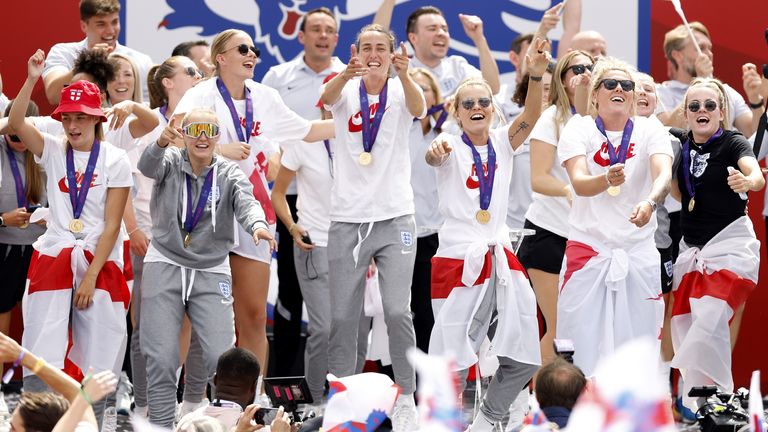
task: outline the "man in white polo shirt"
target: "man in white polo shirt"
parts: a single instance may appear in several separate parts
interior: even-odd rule
[[[325,80],[330,74],[341,72],[346,65],[333,55],[338,42],[337,24],[332,11],[324,6],[307,12],[300,24],[298,40],[304,47],[304,53],[291,61],[271,67],[261,82],[277,90],[287,106],[307,120],[320,119],[320,110],[316,105],[319,95],[319,90]],[[294,264],[293,239],[286,226],[278,218],[277,229],[279,236],[277,273],[279,281],[278,295],[274,323],[276,367],[275,372],[277,376],[293,375],[297,372],[292,370],[296,359],[304,357],[299,353],[303,298],[299,285]],[[294,221],[297,215],[297,191],[295,182],[291,182],[286,192],[286,198]],[[289,146],[303,145],[301,141],[280,142],[281,148],[285,149]],[[324,143],[311,144],[322,147]]]
[[[79,6],[80,14],[80,27],[87,37],[80,42],[60,43],[53,46],[46,57],[45,67],[42,74],[46,96],[49,102],[54,105],[58,104],[61,89],[72,81],[72,74],[71,70],[79,53],[86,49],[103,49],[109,53],[114,52],[123,54],[131,58],[138,68],[142,87],[144,100],[148,102],[147,74],[153,63],[149,56],[119,44],[117,40],[120,32],[120,21],[119,14],[121,6],[119,0],[80,0]]]

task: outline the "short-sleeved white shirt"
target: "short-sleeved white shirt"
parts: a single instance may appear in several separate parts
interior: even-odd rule
[[[131,187],[133,183],[130,165],[125,152],[102,140],[100,150],[90,188],[80,218],[84,225],[83,236],[89,236],[95,228],[104,222],[107,189],[112,188]],[[45,169],[47,176],[46,183],[47,195],[51,213],[47,223],[47,231],[40,237],[41,241],[49,236],[56,236],[68,231],[70,221],[74,218],[73,209],[70,199],[66,167],[66,138],[43,134],[45,143],[42,156],[35,159]],[[90,152],[73,151],[74,164],[79,188],[88,163]],[[109,257],[110,260],[120,259],[122,255],[122,243],[117,241]]]
[[[656,113],[673,110],[682,102],[689,87],[689,84],[684,83],[674,80],[669,80],[656,85],[657,96],[659,103],[657,104]],[[751,112],[743,97],[740,93],[727,84],[724,84],[728,99],[729,104],[730,126],[734,128],[734,122],[738,117]]]
[[[653,182],[650,165],[650,156],[654,154],[664,154],[672,158],[673,153],[669,137],[665,129],[656,122],[644,117],[637,116],[633,118],[634,127],[627,154],[624,171],[627,180],[620,187],[620,195],[613,197],[605,191],[595,196],[585,197],[575,195],[569,219],[570,229],[568,238],[574,233],[585,235],[607,245],[626,249],[630,246],[653,238],[657,225],[656,217],[652,217],[646,225],[640,228],[629,222],[629,216],[637,204],[647,198],[651,191]],[[590,116],[574,115],[565,126],[558,147],[558,156],[560,164],[577,156],[585,156],[589,173],[593,175],[602,174],[609,168],[609,162],[605,138],[596,127],[594,119]],[[616,147],[621,143],[622,131],[607,131],[608,137]]]
[[[336,137],[333,142],[334,168],[333,188],[331,194],[331,221],[356,223],[380,221],[414,213],[413,193],[410,183],[409,131],[414,118],[407,109],[403,86],[398,77],[388,80],[387,104],[376,139],[372,148],[372,163],[367,166],[360,165],[358,157],[363,151],[361,109],[359,93],[360,78],[350,79],[342,90],[339,100],[331,106],[325,107],[333,113]],[[369,111],[372,119],[379,107],[379,95],[368,94]],[[423,111],[418,117],[423,118],[426,114],[426,102]]]
[[[414,195],[415,217],[417,232],[417,237],[422,237],[436,233],[442,224],[443,218],[439,210],[438,205],[437,174],[433,167],[427,164],[425,158],[428,147],[437,136],[433,128],[425,135],[420,121],[414,121],[411,126],[409,137],[409,146],[411,165],[411,183]]]
[[[525,215],[526,219],[538,226],[562,237],[566,237],[569,229],[568,218],[570,211],[570,206],[566,197],[554,197],[532,192],[532,201]],[[530,134],[529,141],[536,140],[557,147],[564,125],[558,126],[556,119],[557,107],[552,105],[543,112]],[[555,158],[549,172],[552,176],[566,184],[570,183],[567,172]]]
[[[282,166],[296,172],[296,179],[298,195],[297,202],[298,223],[308,231],[313,243],[318,246],[323,247],[327,246],[328,232],[330,225],[330,196],[328,192],[332,189],[332,161],[323,142],[315,143],[301,143],[284,145],[281,161]]]
[[[491,130],[490,137],[496,156],[496,168],[490,203],[488,210],[492,215],[488,224],[481,224],[476,219],[476,214],[480,209],[480,200],[479,183],[472,152],[468,145],[463,142],[461,136],[444,133],[438,136],[437,140],[445,140],[450,144],[453,150],[441,166],[436,167],[440,210],[445,219],[439,234],[439,247],[437,255],[441,255],[441,251],[463,245],[467,245],[480,241],[495,241],[501,239],[509,239],[509,229],[506,224],[507,207],[512,169],[513,150],[509,143],[507,126]],[[476,147],[483,163],[483,170],[487,172],[488,146]]]
[[[66,72],[72,69],[79,54],[84,50],[88,48],[87,38],[79,42],[61,43],[56,44],[51,48],[46,57],[44,69],[42,73],[43,78],[53,71],[58,70]],[[140,81],[142,86],[143,97],[146,104],[149,100],[149,95],[147,83],[148,72],[154,64],[153,60],[149,56],[145,54],[117,43],[113,52],[125,55],[133,60],[137,67]]]
[[[437,67],[431,68],[423,64],[419,59],[414,56],[409,63],[409,68],[415,68],[417,67],[426,69],[435,76],[439,84],[442,96],[445,97],[452,95],[460,83],[467,78],[475,76],[482,77],[481,71],[469,63],[464,57],[456,55],[452,55],[443,58]]]

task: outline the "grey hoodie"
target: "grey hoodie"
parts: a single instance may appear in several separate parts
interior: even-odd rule
[[[155,180],[150,206],[153,223],[152,230],[152,245],[164,256],[183,266],[196,269],[203,269],[219,265],[226,259],[234,243],[234,222],[235,218],[250,235],[258,228],[269,229],[260,203],[254,197],[251,183],[239,167],[233,163],[214,156],[212,164],[204,168],[200,176],[194,176],[186,151],[172,146],[163,148],[154,143],[146,148],[139,160],[138,167],[142,174]],[[183,229],[182,215],[184,206],[183,195],[186,188],[185,174],[190,175],[194,211],[206,174],[216,166],[216,177],[213,188],[200,220],[190,236],[191,240],[188,248],[183,248],[183,241],[186,234]],[[212,197],[217,199],[215,209],[215,232],[212,215]],[[239,241],[254,241],[251,237]]]

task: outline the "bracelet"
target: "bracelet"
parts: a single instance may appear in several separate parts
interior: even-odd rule
[[[538,82],[542,81],[542,76],[529,76],[529,79],[532,81]]]
[[[80,390],[80,394],[87,403],[91,406],[93,406],[93,402],[89,396],[87,394],[84,389],[84,387],[85,386],[81,385]]]
[[[757,110],[763,108],[765,100],[764,98],[761,98],[759,102],[753,104],[747,100],[748,106],[753,110]]]
[[[136,228],[132,230],[129,233],[128,231],[128,236],[132,235],[132,234],[138,230],[140,229],[137,226]]]
[[[2,380],[3,384],[9,383],[14,374],[15,370],[21,363],[27,352],[25,348],[21,348],[20,354],[17,358],[13,363],[11,368],[7,370],[5,374],[3,375]]]
[[[36,375],[43,369],[46,364],[45,360],[41,357],[38,358],[38,359],[31,369],[32,373]]]

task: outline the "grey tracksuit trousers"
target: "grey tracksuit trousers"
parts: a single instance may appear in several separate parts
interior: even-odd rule
[[[329,371],[340,378],[356,373],[357,332],[361,310],[364,303],[365,278],[369,263],[374,259],[378,268],[382,301],[389,339],[389,349],[396,382],[402,389],[403,394],[412,394],[415,389],[415,371],[406,356],[406,351],[415,345],[415,337],[410,308],[410,288],[416,253],[416,233],[413,215],[406,215],[387,220],[367,223],[332,222],[329,232],[328,251],[330,294],[332,313],[329,352]],[[357,251],[357,262],[352,254]]]
[[[178,338],[185,310],[185,306],[182,300],[181,267],[158,262],[144,262],[140,324],[141,350],[146,359],[150,422],[172,429],[176,400],[176,372],[179,360],[179,347]],[[192,290],[186,305],[186,311],[198,340],[207,376],[210,381],[215,373],[218,357],[225,351],[234,346],[235,338],[230,276],[222,274],[196,270]],[[191,278],[190,271],[187,271],[187,284]],[[190,355],[194,354],[191,347]]]

